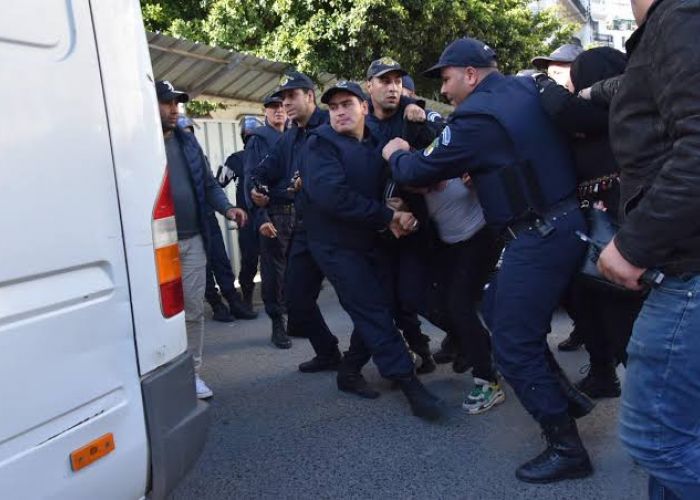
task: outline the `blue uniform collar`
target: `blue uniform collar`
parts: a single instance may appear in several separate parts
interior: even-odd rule
[[[498,72],[493,72],[484,78],[475,89],[473,93],[491,90],[493,87],[506,78],[502,73]]]

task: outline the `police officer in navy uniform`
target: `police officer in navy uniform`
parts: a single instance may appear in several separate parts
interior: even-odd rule
[[[266,208],[261,215],[262,219],[259,223],[263,237],[280,239],[283,243],[283,253],[286,257],[286,268],[281,270],[284,276],[284,298],[289,325],[286,333],[282,310],[273,311],[273,343],[282,348],[292,347],[288,335],[308,337],[317,355],[312,361],[300,364],[299,369],[304,372],[313,372],[336,368],[340,361],[341,355],[337,347],[338,341],[326,324],[316,302],[319,294],[324,276],[315,263],[307,248],[301,213],[295,205],[296,177],[303,162],[302,149],[310,131],[328,121],[328,113],[318,108],[315,101],[315,85],[307,75],[294,71],[283,75],[273,96],[280,97],[292,125],[282,136],[263,161],[251,169],[250,181],[252,185],[251,198],[256,205]],[[265,222],[273,222],[273,231],[265,232]]]
[[[583,407],[568,392],[551,359],[546,340],[553,313],[564,291],[581,262],[585,247],[575,236],[575,230],[585,230],[585,223],[574,196],[575,182],[571,152],[540,106],[535,82],[529,78],[503,76],[497,71],[495,54],[484,42],[462,37],[446,47],[437,64],[425,73],[442,78],[442,91],[456,108],[442,134],[425,150],[411,153],[405,141],[393,139],[382,152],[390,163],[394,177],[399,183],[425,185],[469,173],[483,208],[486,221],[509,238],[500,271],[489,288],[484,312],[493,340],[494,354],[499,368],[524,406],[540,424],[547,438],[546,451],[517,469],[516,476],[522,481],[543,483],[591,475],[592,467],[573,418],[591,410]]]
[[[260,221],[265,217],[250,199],[251,182],[250,178],[251,170],[263,160],[282,135],[287,119],[280,97],[266,96],[263,101],[265,120],[262,126],[246,126],[249,116],[243,121],[241,129],[245,146],[242,157],[243,161],[243,175],[237,184],[237,196],[244,198],[253,222],[249,231],[239,233],[239,243],[242,255],[239,281],[245,302],[252,300],[253,286],[253,278],[257,271],[257,258],[260,254],[261,266],[261,295],[269,316],[274,317],[276,311],[283,310],[284,306],[282,297],[283,275],[276,272],[278,268],[284,269],[285,255],[280,251],[281,239],[261,238],[259,231]],[[276,265],[277,259],[282,261],[280,265]]]
[[[394,274],[394,313],[397,326],[402,332],[409,346],[420,358],[421,362],[417,369],[418,374],[433,372],[436,367],[429,346],[429,337],[422,333],[417,311],[422,310],[425,299],[424,294],[427,284],[427,263],[430,257],[430,246],[433,234],[422,195],[405,192],[390,184],[385,192],[392,202],[405,203],[420,221],[419,231],[398,241],[392,238],[383,242],[392,256],[391,260]],[[397,61],[389,57],[383,57],[372,62],[366,72],[367,80],[369,114],[366,120],[369,127],[385,141],[397,137],[402,137],[414,148],[423,148],[433,140],[439,130],[426,121],[426,112],[411,98],[402,96],[402,78],[407,74]]]
[[[415,228],[417,222],[410,212],[394,211],[385,204],[382,196],[385,178],[385,165],[381,155],[384,139],[370,133],[364,122],[369,108],[359,84],[340,80],[323,94],[321,101],[329,106],[331,123],[313,130],[307,143],[301,172],[302,188],[300,196],[309,248],[314,259],[334,286],[341,304],[353,321],[354,329],[350,352],[357,346],[371,354],[382,376],[397,381],[408,400],[415,415],[432,421],[442,415],[442,404],[416,379],[412,357],[395,325],[391,311],[390,284],[386,281],[387,270],[378,245],[379,232],[389,228],[396,236],[405,235]],[[339,370],[338,381],[350,374],[362,382],[361,367],[368,359],[346,356]]]

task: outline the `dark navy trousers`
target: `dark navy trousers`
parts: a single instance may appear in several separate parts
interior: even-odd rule
[[[287,206],[287,212],[275,211],[274,206],[267,210],[270,220],[277,230],[277,238],[260,237],[260,243],[261,254],[260,258],[261,278],[262,282],[261,289],[261,295],[267,315],[271,318],[281,317],[285,312],[284,283],[287,263],[287,256],[294,226],[294,215]]]
[[[391,294],[388,284],[391,276],[389,268],[378,250],[356,250],[309,240],[309,248],[314,259],[320,269],[333,285],[342,306],[352,319],[354,328],[350,351],[361,356],[361,352],[369,352],[383,377],[391,379],[410,374],[414,372],[414,364],[403,338],[394,325]]]
[[[317,356],[334,356],[338,350],[338,340],[331,332],[325,321],[317,304],[317,300],[322,286],[324,275],[309,251],[306,233],[302,230],[296,230],[293,234],[287,260],[285,283],[285,295],[288,319],[288,331],[293,335],[307,337]]]
[[[247,225],[238,229],[238,240],[240,251],[240,269],[238,277],[240,286],[243,293],[244,297],[252,295],[254,287],[254,278],[257,273],[260,254],[260,248],[259,235],[253,221],[249,220]]]
[[[215,285],[218,284],[222,296],[228,297],[236,293],[234,282],[235,278],[228,255],[227,255],[221,231],[215,214],[211,213],[206,220],[209,225],[209,242],[207,256],[206,281],[205,299],[211,304],[221,302]]]
[[[548,346],[546,338],[549,331],[553,314],[573,276],[582,263],[585,246],[575,235],[576,230],[585,231],[585,221],[579,209],[575,208],[548,220],[556,231],[544,237],[534,228],[520,231],[515,238],[506,245],[501,268],[488,289],[483,310],[487,325],[492,333],[493,353],[499,370],[511,386],[527,411],[539,422],[544,424],[561,419],[567,415],[568,402],[547,359]]]

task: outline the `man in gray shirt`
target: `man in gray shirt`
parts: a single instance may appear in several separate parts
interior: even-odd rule
[[[232,206],[214,176],[194,135],[176,127],[179,114],[178,104],[190,100],[187,94],[175,90],[169,81],[157,81],[156,89],[165,144],[170,184],[175,210],[185,307],[185,317],[189,352],[193,355],[197,396],[201,399],[209,398],[214,394],[198,375],[202,360],[202,351],[204,328],[204,298],[206,279],[206,247],[208,243],[208,226],[206,222],[207,204],[230,220],[234,220],[241,228],[247,221],[246,211]]]

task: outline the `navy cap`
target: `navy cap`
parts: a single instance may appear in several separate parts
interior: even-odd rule
[[[407,75],[406,71],[402,69],[401,65],[395,60],[389,57],[383,57],[376,60],[371,63],[367,71],[367,78],[368,80],[374,77],[378,77],[393,71],[399,72],[401,76]]]
[[[359,84],[351,81],[344,80],[340,80],[331,87],[326,90],[321,97],[321,103],[327,104],[332,96],[336,93],[342,91],[348,92],[356,96],[362,100],[362,101],[366,101],[367,99]]]
[[[180,91],[176,91],[171,82],[163,80],[158,80],[155,85],[157,95],[157,99],[162,102],[166,102],[170,101],[175,100],[180,103],[184,103],[189,101],[189,96],[185,93]]]
[[[315,89],[315,85],[311,79],[306,75],[297,71],[292,71],[284,74],[281,78],[277,87],[271,97],[281,97],[281,93],[286,90],[297,89],[308,89],[313,90]]]
[[[402,82],[403,88],[405,88],[411,91],[415,92],[415,85],[414,81],[410,75],[404,75],[402,78]]]
[[[265,97],[263,103],[264,107],[267,107],[273,104],[282,104],[283,101],[281,97],[273,94],[274,95],[269,95]]]
[[[559,47],[548,56],[539,56],[532,59],[531,64],[539,69],[546,69],[550,63],[554,62],[557,63],[570,64],[583,52],[583,48],[577,44],[566,44]]]
[[[492,67],[497,59],[496,53],[487,45],[480,41],[473,38],[465,37],[456,40],[449,44],[442,53],[437,64],[436,64],[424,72],[425,76],[434,78],[440,77],[442,68],[454,66],[457,67],[473,67],[477,68],[486,67]]]

